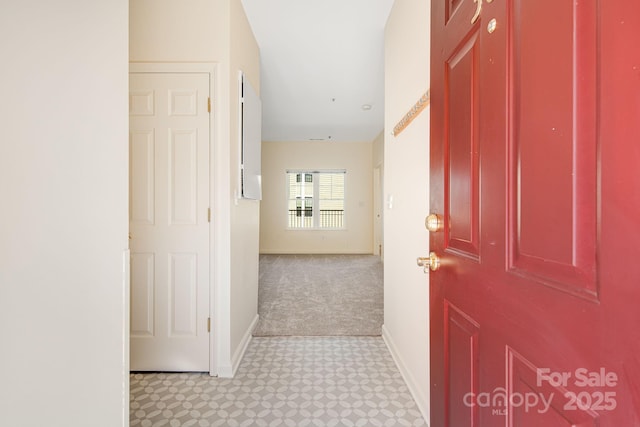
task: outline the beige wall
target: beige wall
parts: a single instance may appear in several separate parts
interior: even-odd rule
[[[0,426],[97,427],[128,426],[128,282],[125,267],[128,257],[128,89],[127,65],[128,1],[94,2],[67,0],[60,2],[4,2],[0,16],[0,55],[5,63],[0,72],[2,139],[0,146],[0,335]]]
[[[260,217],[260,201],[235,199],[230,209],[231,241],[231,297],[230,302],[231,314],[231,343],[233,370],[237,369],[241,354],[250,337],[253,322],[257,321],[258,285],[258,268]],[[232,195],[236,196],[241,193],[239,185],[240,167],[239,110],[238,75],[241,70],[259,95],[260,93],[260,55],[258,46],[239,0],[232,0],[230,12],[230,62],[229,85],[231,92],[229,97],[230,127],[230,171]]]
[[[429,420],[429,332],[428,319],[429,297],[428,277],[416,265],[416,257],[428,255],[428,234],[424,227],[424,219],[428,212],[429,109],[424,110],[398,137],[391,136],[390,131],[429,87],[429,2],[422,0],[396,0],[386,27],[385,42],[385,125],[384,176],[385,209],[384,214],[384,259],[385,307],[383,334],[425,418]]]
[[[385,136],[383,130],[376,138],[373,142],[372,147],[372,163],[374,167],[383,165],[384,161],[384,148]]]
[[[372,253],[373,226],[372,221],[373,194],[372,181],[372,142],[335,143],[331,142],[264,142],[262,148],[263,199],[261,213],[260,253],[335,253],[339,254],[358,253]],[[285,173],[289,169],[346,169],[345,194],[345,230],[287,230],[287,199]]]
[[[228,54],[229,44],[229,0],[190,0],[187,8],[184,2],[176,0],[130,0],[130,62],[211,62],[220,61]]]
[[[239,0],[191,0],[187,3],[179,0],[130,0],[130,58],[131,62],[172,63],[201,63],[214,64],[216,69],[213,92],[214,128],[212,134],[212,229],[211,233],[213,296],[212,309],[214,324],[216,371],[221,376],[231,376],[236,369],[250,336],[252,325],[257,319],[257,308],[259,216],[260,202],[237,200],[239,168],[238,111],[238,73],[241,69],[258,92],[260,87],[259,50]]]

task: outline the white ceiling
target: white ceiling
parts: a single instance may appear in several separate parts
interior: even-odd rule
[[[309,140],[346,141],[371,141],[383,130],[384,120],[384,28],[394,0],[241,0],[261,52],[261,95],[263,112],[262,139],[266,141],[305,141]],[[371,110],[362,110],[365,104],[371,105]]]

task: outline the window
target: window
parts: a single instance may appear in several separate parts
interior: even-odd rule
[[[288,203],[288,227],[294,229],[344,229],[344,194],[346,170],[340,171],[287,171]]]

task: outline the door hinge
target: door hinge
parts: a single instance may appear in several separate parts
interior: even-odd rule
[[[207,320],[207,332],[211,332],[211,319],[210,316]]]
[[[207,217],[208,222],[211,222],[211,210],[212,209],[208,208]]]
[[[210,114],[211,110],[211,99],[212,98],[208,97],[207,104],[207,110]]]

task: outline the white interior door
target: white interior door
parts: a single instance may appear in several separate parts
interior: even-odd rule
[[[209,204],[209,75],[205,73],[130,73],[130,234],[131,264],[131,371],[209,371],[209,365]]]

